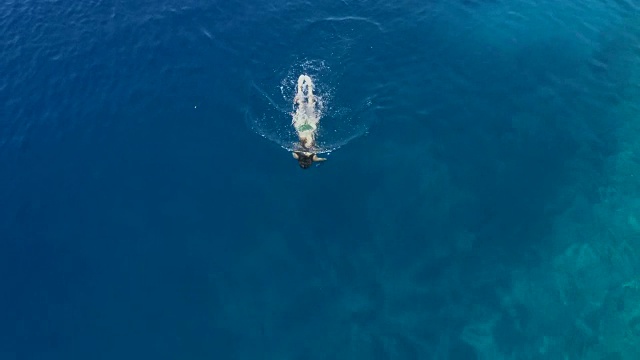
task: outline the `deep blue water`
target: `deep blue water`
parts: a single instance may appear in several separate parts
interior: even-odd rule
[[[542,1],[522,0],[336,1],[65,1],[3,0],[0,9],[0,359],[637,359],[640,355],[640,174],[640,2],[634,0]],[[303,171],[282,146],[288,139],[288,85],[301,71],[312,71],[329,107],[320,124],[323,142],[340,146],[319,166]]]

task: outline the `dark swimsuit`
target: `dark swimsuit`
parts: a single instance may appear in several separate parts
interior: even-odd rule
[[[306,155],[304,153],[296,151],[297,152],[293,152],[298,156],[298,160],[299,164],[305,168],[309,167],[314,162],[313,160],[314,154]]]
[[[308,158],[313,159],[314,154],[307,155],[302,152],[296,151],[294,153],[298,155],[299,160]]]

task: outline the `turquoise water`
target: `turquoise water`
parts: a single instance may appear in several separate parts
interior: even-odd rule
[[[2,1],[0,10],[0,359],[640,359],[640,188],[638,180],[640,124],[640,4],[637,0],[587,1],[299,1]],[[312,75],[324,105],[318,137],[329,161],[302,171],[286,149],[295,140],[290,117],[295,79],[303,72]]]

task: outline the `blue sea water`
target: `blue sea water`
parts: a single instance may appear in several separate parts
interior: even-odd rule
[[[2,0],[0,8],[0,359],[640,359],[640,58],[640,2],[633,0],[479,0],[159,1],[122,1]],[[326,163],[303,171],[285,148],[291,141],[289,109],[293,82],[303,71],[312,74],[326,106],[318,139],[331,149]]]

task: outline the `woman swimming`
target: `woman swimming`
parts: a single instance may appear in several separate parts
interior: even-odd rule
[[[301,168],[306,169],[310,167],[313,162],[325,161],[327,159],[318,157],[314,151],[315,145],[315,138],[319,119],[319,115],[316,107],[317,103],[316,99],[313,93],[313,83],[311,78],[306,75],[300,75],[297,84],[297,92],[294,98],[294,103],[297,107],[293,115],[292,123],[298,135],[300,151],[294,151],[293,156],[298,162]]]

